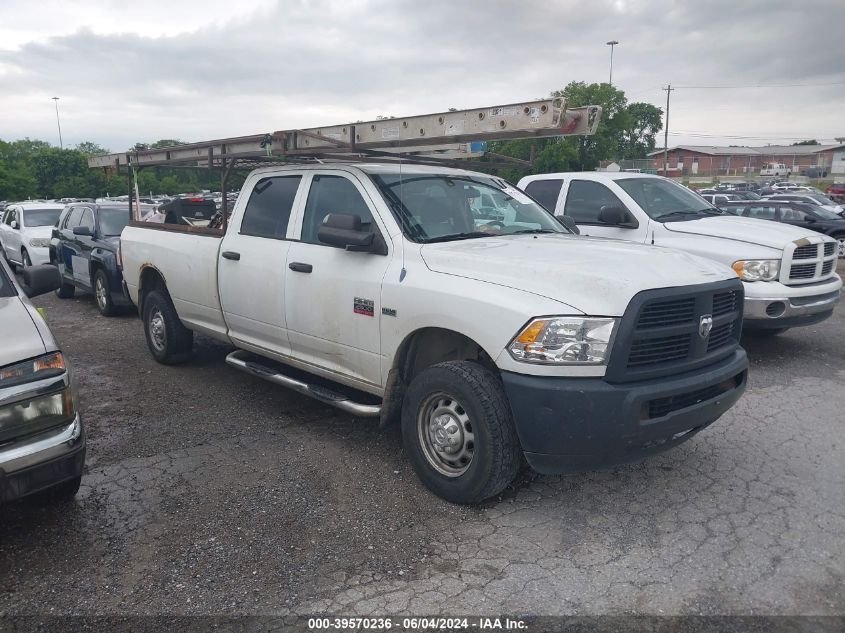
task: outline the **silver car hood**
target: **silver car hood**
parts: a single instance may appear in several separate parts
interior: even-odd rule
[[[23,300],[18,296],[11,297],[0,297],[0,367],[38,356],[55,349],[55,344],[46,327],[42,326],[43,320],[28,301]],[[42,337],[42,331],[46,333],[47,341]]]

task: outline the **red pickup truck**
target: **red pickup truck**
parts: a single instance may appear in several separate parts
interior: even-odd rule
[[[832,183],[826,190],[827,195],[836,202],[841,203],[845,202],[845,183]]]

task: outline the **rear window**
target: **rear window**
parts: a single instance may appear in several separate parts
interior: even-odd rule
[[[240,234],[260,237],[282,239],[286,237],[288,225],[294,200],[301,180],[301,176],[289,176],[262,178],[254,187],[245,210],[240,230]]]

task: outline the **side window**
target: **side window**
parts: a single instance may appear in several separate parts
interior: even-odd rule
[[[281,176],[265,178],[258,181],[253,189],[246,207],[240,229],[240,234],[268,238],[285,239],[294,201],[302,176]]]
[[[599,224],[598,217],[602,207],[609,205],[616,205],[625,210],[625,206],[612,191],[603,184],[591,181],[574,180],[570,183],[566,199],[564,213],[574,219],[576,223]]]
[[[373,218],[368,206],[354,184],[348,179],[342,176],[322,175],[315,175],[312,181],[304,213],[301,241],[313,244],[320,244],[317,235],[320,226],[328,214],[339,214],[358,215],[361,219],[363,230],[373,230]]]
[[[85,207],[82,211],[81,218],[79,224],[81,226],[88,227],[93,234],[95,225],[94,220],[93,211],[89,208]]]
[[[550,179],[548,180],[536,180],[529,183],[525,188],[526,193],[532,197],[548,210],[554,213],[560,191],[563,183],[562,179]]]
[[[746,215],[746,217],[765,220],[774,220],[776,217],[776,208],[772,206],[753,206],[748,208]]]
[[[65,226],[68,230],[72,230],[74,227],[79,226],[81,220],[82,212],[82,207],[75,207],[69,215]]]
[[[808,216],[805,212],[794,207],[786,206],[780,207],[780,219],[783,221],[798,222],[802,222],[806,221]]]

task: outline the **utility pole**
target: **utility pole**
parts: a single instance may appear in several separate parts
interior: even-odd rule
[[[58,104],[59,97],[55,96],[51,98],[54,100],[56,112],[57,120],[58,131],[60,143],[60,149],[63,149],[63,144],[59,117]]]
[[[668,176],[668,140],[669,118],[670,93],[674,90],[669,83],[666,88],[661,88],[667,92],[666,109],[666,117],[664,135],[664,176]]]
[[[613,57],[614,47],[620,43],[616,40],[612,40],[605,43],[611,47],[610,62],[610,70],[609,83],[612,87],[612,77]]]

